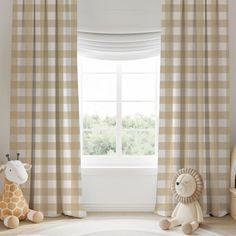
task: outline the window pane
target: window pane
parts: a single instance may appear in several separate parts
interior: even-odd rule
[[[155,75],[148,75],[135,74],[131,75],[123,75],[122,78],[122,100],[129,100],[133,101],[142,100],[147,101],[145,100],[150,100],[154,101],[155,99],[156,86],[155,79]]]
[[[116,70],[116,63],[114,61],[104,60],[95,59],[87,58],[84,57],[82,61],[83,63],[83,72],[93,72],[91,73],[97,72],[95,73],[103,72],[101,73],[108,72],[115,72]]]
[[[83,154],[86,155],[109,155],[111,156],[115,154],[116,150],[116,146],[115,129],[107,129],[103,130],[99,130],[85,131],[83,133]]]
[[[82,92],[83,96],[83,100],[98,100],[96,101],[103,100],[113,100],[113,102],[116,98],[116,78],[114,74],[107,75],[105,74],[99,74],[95,75],[84,75],[83,85]]]
[[[116,104],[113,102],[109,103],[85,102],[83,104],[83,128],[86,129],[97,129],[110,128],[116,126]]]
[[[155,118],[156,120],[155,113],[155,103],[148,103],[150,102],[144,103],[130,103],[126,102],[128,103],[122,103],[122,127],[125,128],[135,128],[144,129],[155,128]]]
[[[148,58],[136,60],[124,61],[126,62],[122,64],[122,72],[136,72],[134,73],[141,72],[155,72],[157,67],[157,58],[153,57],[152,58]]]
[[[130,129],[126,130],[122,130],[122,153],[125,155],[154,155],[155,153],[155,130],[138,131],[134,130],[128,130]]]

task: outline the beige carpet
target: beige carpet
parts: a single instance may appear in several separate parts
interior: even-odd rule
[[[172,236],[184,235],[179,227],[169,231],[160,231],[158,224],[159,217],[150,213],[89,213],[87,219],[74,219],[70,217],[48,218],[41,224],[33,224],[29,222],[21,222],[21,225],[17,229],[9,230],[2,226],[2,222],[0,222],[0,235],[6,235],[22,236],[26,235],[37,236],[85,236],[160,236],[174,235]],[[221,218],[216,218],[212,217],[206,218],[204,224],[192,235],[216,236],[214,235],[236,236],[236,222],[229,216]]]

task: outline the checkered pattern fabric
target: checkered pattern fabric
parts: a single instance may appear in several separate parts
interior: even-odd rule
[[[184,167],[192,167],[200,172],[204,180],[205,189],[201,199],[201,203],[204,213],[219,216],[225,215],[228,211],[229,174],[230,170],[229,135],[229,88],[228,65],[228,39],[227,0],[164,0],[162,7],[162,12],[161,63],[159,137],[158,178],[156,212],[161,215],[169,216],[174,208],[175,202],[170,189],[172,178],[175,172]]]
[[[23,160],[32,164],[31,181],[24,189],[29,199],[31,208],[43,211],[46,216],[54,216],[64,214],[79,217],[84,216],[84,212],[81,208],[80,201],[81,195],[80,172],[80,153],[78,99],[77,70],[77,0],[49,0],[45,1],[37,0],[13,0],[13,7],[12,63],[11,98],[11,153],[20,152]]]

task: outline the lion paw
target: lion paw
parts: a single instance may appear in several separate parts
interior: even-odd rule
[[[160,224],[159,224],[161,229],[166,230],[168,230],[170,226],[170,222],[166,219],[162,219],[160,222]]]
[[[186,234],[191,234],[193,231],[192,225],[189,223],[185,223],[187,224],[182,225],[182,231]]]

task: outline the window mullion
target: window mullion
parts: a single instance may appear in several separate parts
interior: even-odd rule
[[[122,156],[122,120],[122,109],[121,98],[122,78],[122,70],[121,65],[122,64],[118,63],[117,68],[117,88],[117,111],[116,128],[116,148],[117,156],[120,157]]]

